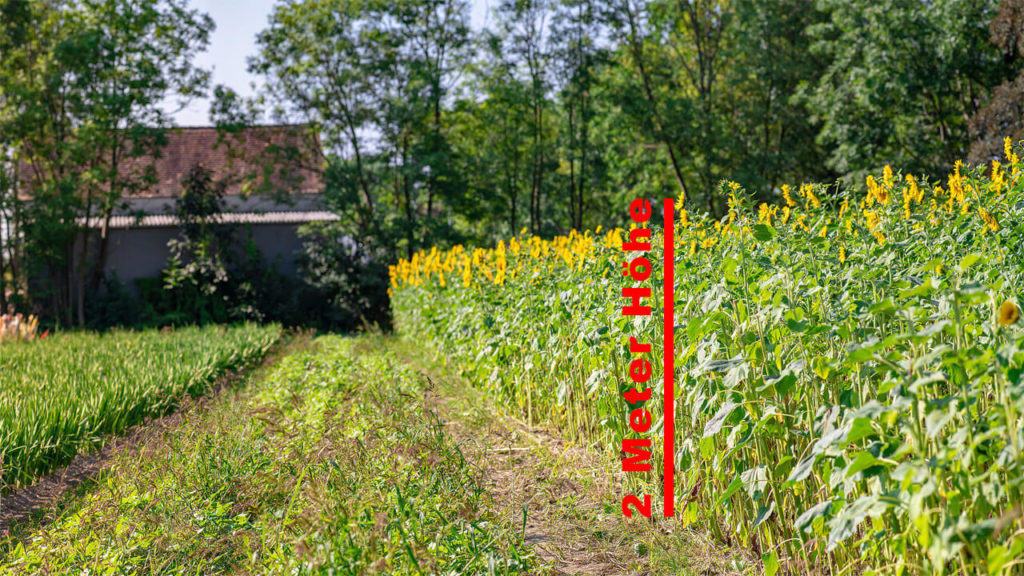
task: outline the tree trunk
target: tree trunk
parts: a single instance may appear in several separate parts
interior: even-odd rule
[[[6,246],[4,245],[0,245],[0,315],[5,315],[9,313],[8,306],[6,272],[7,266],[7,259],[4,253]]]
[[[407,222],[406,226],[407,244],[407,258],[411,260],[413,255],[414,233],[414,215],[412,210],[410,186],[408,180],[408,174],[403,175],[403,184],[405,199],[405,203]],[[408,134],[406,134],[403,140],[402,151],[403,168],[407,165],[408,153]]]
[[[668,138],[664,136],[665,130],[657,111],[657,102],[653,94],[653,90],[643,57],[642,42],[639,38],[634,14],[627,0],[626,11],[630,28],[630,48],[640,74],[644,93],[653,114],[655,126],[658,132],[658,138],[665,147],[669,155],[674,174],[684,196],[684,202],[690,196],[682,174],[680,164],[675,150]]]
[[[569,200],[570,206],[570,227],[576,229],[576,224],[577,220],[576,213],[576,208],[577,204],[576,200],[575,153],[575,137],[574,114],[574,106],[570,98],[568,109],[569,137],[569,159],[570,179],[569,188],[570,196]]]
[[[511,210],[511,231],[513,235],[518,234],[517,219],[518,178],[518,149],[513,147],[513,158],[512,169],[509,180],[510,184],[509,187]]]

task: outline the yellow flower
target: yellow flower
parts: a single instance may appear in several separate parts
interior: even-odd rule
[[[865,210],[863,214],[866,220],[866,224],[869,230],[870,231],[874,231],[878,224],[879,220],[878,212],[876,211]]]
[[[869,207],[876,201],[884,205],[887,204],[889,196],[887,191],[878,185],[872,175],[867,175],[866,182],[868,189],[868,193],[866,199],[866,206]]]
[[[1011,176],[1016,176],[1020,169],[1019,167],[1020,161],[1017,154],[1012,150],[1012,141],[1010,137],[1006,137],[1004,141],[1004,150],[1006,159],[1011,167]]]
[[[953,174],[949,175],[948,182],[950,197],[948,201],[948,211],[952,212],[953,203],[962,204],[966,201],[966,192],[963,185],[964,183],[960,171],[963,164],[959,159],[955,164]]]
[[[839,251],[839,259],[841,263],[845,263],[846,259],[846,254],[845,247],[840,246]]]
[[[978,210],[979,214],[986,224],[988,229],[993,232],[997,232],[1000,228],[1000,227],[997,221],[989,212],[984,209],[979,207]]]
[[[790,195],[790,185],[782,185],[781,189],[786,203],[786,206],[791,208],[796,206],[796,203],[792,199]]]
[[[820,208],[821,204],[819,199],[817,197],[813,192],[812,186],[810,184],[806,184],[801,187],[800,191],[804,197],[808,199],[808,200],[814,208]]]
[[[1020,311],[1016,304],[1006,299],[1000,306],[998,310],[998,323],[1002,326],[1009,326],[1017,322],[1020,317]]]
[[[910,206],[912,202],[919,204],[923,198],[923,193],[919,188],[917,183],[913,175],[908,174],[904,177],[909,187],[904,188],[904,207],[903,205],[904,216],[907,220],[911,218],[911,211]]]

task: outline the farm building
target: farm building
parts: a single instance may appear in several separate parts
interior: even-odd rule
[[[167,133],[168,140],[159,157],[145,159],[155,171],[155,184],[145,191],[122,198],[107,225],[109,244],[104,271],[107,276],[115,276],[131,288],[136,279],[156,277],[165,266],[170,254],[168,241],[179,236],[180,224],[174,213],[175,199],[181,196],[181,180],[196,164],[208,168],[214,180],[226,182],[224,197],[225,211],[217,218],[218,222],[235,224],[241,240],[251,238],[267,262],[286,275],[294,277],[296,256],[302,245],[296,231],[300,226],[311,222],[336,220],[337,216],[325,210],[322,199],[322,181],[319,171],[309,168],[318,165],[322,157],[318,138],[302,126],[258,126],[226,135],[210,127],[176,128]],[[104,224],[102,217],[88,218],[87,228],[98,233]],[[270,169],[286,163],[285,156],[294,162],[289,170]]]

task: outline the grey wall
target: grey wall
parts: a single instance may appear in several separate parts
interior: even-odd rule
[[[109,275],[115,271],[119,279],[133,289],[135,279],[158,276],[168,260],[170,253],[167,242],[178,235],[178,228],[147,228],[145,229],[116,229],[110,231],[107,260],[105,271]]]
[[[163,270],[170,255],[167,244],[170,239],[178,237],[179,228],[175,227],[160,228],[111,229],[107,264],[104,271],[109,275],[115,272],[119,280],[135,291],[135,279],[156,277]],[[244,248],[251,229],[253,241],[261,252],[266,263],[277,267],[280,272],[290,277],[296,276],[296,256],[302,249],[302,244],[297,235],[298,224],[252,224],[239,226],[237,233],[237,247]]]

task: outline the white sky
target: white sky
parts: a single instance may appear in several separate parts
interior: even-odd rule
[[[208,51],[197,56],[197,66],[212,70],[211,87],[220,84],[226,85],[247,96],[254,94],[252,84],[259,80],[247,73],[246,58],[255,53],[255,37],[266,25],[274,0],[192,0],[192,6],[211,15],[217,26],[211,37]],[[210,103],[206,100],[193,100],[187,108],[174,113],[175,123],[180,126],[209,126],[208,112]],[[497,0],[470,0],[472,7],[472,24],[477,29],[482,28],[492,5],[496,4]],[[179,106],[172,101],[165,104],[165,110],[176,111]]]

